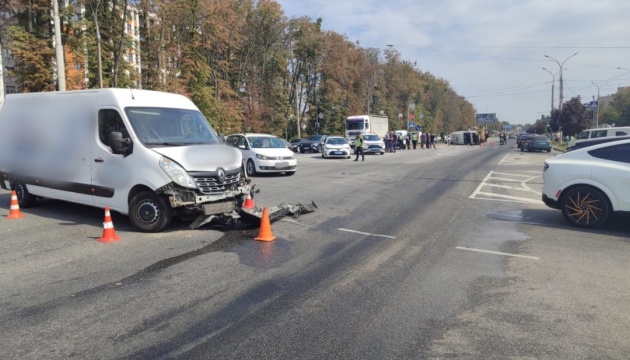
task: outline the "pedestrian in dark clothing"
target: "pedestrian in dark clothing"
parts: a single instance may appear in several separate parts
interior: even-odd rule
[[[397,135],[396,133],[392,133],[391,147],[390,152],[391,152],[395,153],[396,151],[397,141],[398,143]]]
[[[420,143],[421,149],[424,149],[426,140],[426,134],[424,133],[422,133],[420,137]]]
[[[391,136],[390,132],[387,132],[384,138],[385,146],[385,152],[390,152],[391,142]]]
[[[361,133],[358,133],[355,140],[355,149],[356,157],[354,161],[358,161],[359,155],[363,156],[362,157],[362,161],[366,160],[365,159],[363,149],[363,139]]]

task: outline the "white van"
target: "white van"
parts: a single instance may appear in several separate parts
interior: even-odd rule
[[[249,181],[242,169],[242,156],[238,150],[223,144],[208,122],[193,103],[184,96],[154,91],[123,89],[100,89],[94,90],[16,94],[7,95],[0,113],[0,184],[3,189],[15,189],[21,207],[27,208],[34,205],[38,197],[58,199],[102,208],[108,206],[113,210],[129,216],[132,223],[143,232],[158,232],[165,228],[174,215],[189,219],[198,218],[193,224],[201,225],[214,217],[227,216],[235,217],[237,204],[250,193]]]
[[[573,148],[577,142],[584,140],[600,138],[606,137],[621,136],[630,136],[630,127],[612,127],[608,124],[607,126],[598,128],[588,129],[583,131],[574,138],[569,141],[567,145],[567,149]]]

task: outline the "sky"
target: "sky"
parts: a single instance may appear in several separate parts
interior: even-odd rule
[[[562,72],[564,102],[579,95],[583,103],[587,103],[599,94],[603,96],[615,93],[619,86],[630,86],[630,0],[405,0],[277,0],[288,18],[308,16],[313,19],[322,18],[322,30],[331,30],[344,35],[364,48],[386,49],[390,45],[401,54],[402,59],[416,62],[417,69],[430,73],[447,81],[456,92],[472,103],[478,113],[495,113],[498,119],[513,124],[532,124],[543,115],[549,115],[552,105],[552,83],[555,83],[554,106],[559,107],[560,64],[564,63]],[[544,56],[555,58],[556,62]]]

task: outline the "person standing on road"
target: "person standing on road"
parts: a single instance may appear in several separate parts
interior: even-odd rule
[[[392,131],[391,134],[391,147],[390,152],[396,153],[397,141],[398,143],[397,135],[396,133]]]
[[[358,161],[359,155],[363,156],[362,157],[362,162],[365,159],[363,149],[363,138],[360,132],[359,132],[356,137],[355,142],[355,149],[356,157],[354,161]]]
[[[391,133],[388,131],[385,136],[384,138],[385,146],[385,152],[390,152],[391,144]]]
[[[414,151],[416,148],[418,139],[418,135],[415,131],[412,135],[411,141],[412,141]]]
[[[420,137],[420,143],[421,149],[424,149],[425,148],[426,134],[423,132]]]

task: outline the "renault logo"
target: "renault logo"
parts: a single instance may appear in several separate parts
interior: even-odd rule
[[[217,176],[218,182],[219,184],[223,184],[225,180],[226,176],[226,174],[224,170],[220,168],[217,171]]]

